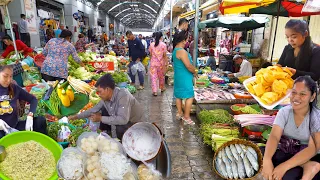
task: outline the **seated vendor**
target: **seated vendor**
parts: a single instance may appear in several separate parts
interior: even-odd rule
[[[216,61],[214,57],[214,50],[212,49],[210,49],[208,50],[206,55],[210,57],[208,59],[205,66],[208,67],[212,68],[210,69],[214,71],[216,70]]]
[[[2,54],[0,58],[5,58],[9,57],[10,53],[15,51],[13,42],[11,37],[7,35],[6,34],[3,38],[2,36],[2,40],[7,46],[5,50]],[[20,40],[16,40],[16,45],[18,52],[23,54],[25,56],[29,56],[33,57],[34,56],[33,49],[29,47]]]
[[[13,70],[12,66],[0,66],[0,138],[4,136],[7,132],[9,126],[16,129],[20,131],[26,130],[35,131],[45,134],[47,133],[46,123],[46,119],[43,117],[33,117],[33,115],[36,111],[38,101],[35,97],[24,90],[19,86],[14,83],[12,78],[13,76]],[[17,105],[19,100],[27,101],[30,105],[30,112],[27,117],[27,120],[20,122],[18,114],[19,106]]]
[[[264,153],[262,174],[265,179],[280,180],[303,180],[320,179],[320,173],[318,173],[320,169],[320,155],[316,153],[319,148],[320,139],[319,136],[320,127],[319,110],[317,107],[317,84],[308,76],[302,76],[297,78],[294,84],[290,98],[291,105],[281,108],[276,117],[269,137],[265,149],[261,148]]]
[[[235,55],[233,59],[233,62],[234,60],[235,64],[240,65],[240,69],[239,72],[231,74],[228,74],[228,77],[236,77],[249,76],[251,77],[252,75],[252,66],[250,62],[245,59],[240,55]]]
[[[77,119],[88,118],[94,122],[100,122],[100,129],[103,130],[110,131],[111,125],[115,125],[116,129],[116,135],[120,140],[127,128],[129,128],[132,123],[141,121],[143,115],[143,111],[142,106],[132,95],[127,89],[115,87],[115,83],[111,75],[112,74],[106,74],[99,79],[96,84],[97,92],[101,100],[97,105],[92,108],[77,115],[72,116],[68,117],[69,120],[73,120]],[[115,134],[112,131],[111,134]]]

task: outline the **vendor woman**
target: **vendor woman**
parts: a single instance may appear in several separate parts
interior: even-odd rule
[[[116,135],[120,140],[127,128],[129,128],[132,123],[141,121],[143,117],[143,110],[142,106],[132,95],[127,89],[115,87],[115,83],[111,75],[112,74],[106,74],[100,78],[97,82],[95,86],[97,89],[97,93],[101,99],[101,100],[97,105],[90,109],[77,115],[72,116],[68,117],[69,120],[73,120],[77,119],[88,118],[94,122],[100,122],[100,129],[103,130],[110,131],[113,137]],[[116,132],[113,129],[111,126],[115,127]]]
[[[320,144],[319,136],[320,126],[319,110],[316,106],[317,94],[317,87],[316,82],[311,79],[310,76],[300,76],[295,80],[290,99],[291,105],[281,108],[276,117],[269,137],[266,146],[263,159],[263,169],[262,173],[266,180],[294,180],[301,179],[303,180],[320,179],[320,173],[318,173],[320,169],[320,154],[315,155]],[[317,149],[315,145],[315,144],[317,144]]]
[[[320,47],[312,42],[310,35],[310,33],[307,22],[303,20],[292,19],[287,22],[285,29],[285,34],[289,44],[285,47],[281,56],[279,60],[278,65],[285,67],[285,66],[289,67],[293,74],[293,80],[300,76],[307,75],[311,76],[312,79],[316,81],[320,79],[320,70],[319,72],[320,63],[319,59],[320,55]]]
[[[2,39],[3,43],[7,46],[5,50],[2,54],[0,58],[5,58],[9,57],[10,53],[15,51],[14,48],[14,44],[11,37],[7,35],[5,35]],[[23,54],[25,57],[30,56],[30,57],[34,57],[33,49],[29,47],[20,40],[17,40],[15,41],[17,49],[18,52]]]
[[[46,119],[43,117],[33,117],[33,115],[36,111],[38,101],[35,97],[24,90],[19,86],[13,83],[13,68],[10,66],[0,66],[0,138],[4,136],[7,132],[8,127],[14,128],[20,131],[26,130],[35,131],[45,134],[47,134],[46,125]],[[27,101],[30,105],[30,112],[27,117],[27,120],[23,121],[19,121],[18,111],[19,107],[17,104],[19,100]]]
[[[81,61],[77,54],[75,47],[70,43],[72,35],[72,32],[68,30],[62,30],[62,31],[59,38],[52,38],[46,45],[42,53],[46,57],[41,68],[42,78],[47,81],[54,81],[58,80],[67,79],[68,75],[68,57],[71,55],[76,62],[80,63],[81,66],[85,66]]]

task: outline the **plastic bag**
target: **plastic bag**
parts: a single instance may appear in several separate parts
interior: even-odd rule
[[[98,151],[101,153],[120,153],[126,155],[125,151],[121,143],[116,140],[112,138],[107,134],[103,132],[97,137],[98,149]]]
[[[140,164],[137,171],[138,173],[139,180],[160,180],[161,178],[161,173],[155,170],[152,170],[148,168],[145,164],[141,164],[141,166]]]
[[[78,180],[84,177],[84,170],[86,159],[86,155],[77,148],[73,147],[69,147],[64,150],[63,151],[61,156],[58,162],[57,167],[57,171],[60,178],[67,179],[74,179]]]
[[[136,64],[132,65],[130,69],[131,69],[131,73],[132,75],[136,75],[138,71],[138,66],[139,65]]]
[[[107,178],[102,172],[100,162],[100,157],[99,153],[96,153],[96,154],[87,158],[85,171],[87,179],[98,179],[96,178],[100,177],[104,179],[108,179]]]
[[[145,71],[145,66],[139,61],[137,64],[136,62],[137,66],[137,70],[140,71]]]
[[[84,132],[79,136],[77,141],[76,143],[78,148],[82,150],[85,153],[90,156],[91,156],[98,152],[98,145],[96,141],[96,137],[100,134],[98,134],[94,132]]]
[[[41,83],[37,85],[32,87],[30,91],[30,94],[34,95],[37,99],[42,99],[42,98],[45,94],[48,89],[48,87],[46,83]]]
[[[107,176],[107,179],[112,180],[114,180],[123,179],[124,175],[129,171],[131,170],[131,164],[129,159],[125,155],[118,153],[108,154],[110,153],[103,153],[105,152],[101,153],[100,163],[101,165],[101,169],[104,176]]]
[[[138,177],[137,169],[137,166],[131,159],[130,162],[131,165],[126,174],[123,176],[123,180],[136,180],[140,179]]]

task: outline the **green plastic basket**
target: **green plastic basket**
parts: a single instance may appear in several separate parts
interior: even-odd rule
[[[20,132],[15,132],[8,135],[0,139],[0,145],[4,146],[5,148],[10,146],[16,144],[33,140],[39,143],[53,153],[56,163],[57,163],[59,159],[62,152],[62,149],[59,144],[49,137],[43,134],[37,132],[27,131],[18,131]],[[49,180],[54,180],[58,179],[58,175],[55,171],[52,176],[51,176]],[[10,180],[10,179],[0,172],[0,179],[5,180]]]

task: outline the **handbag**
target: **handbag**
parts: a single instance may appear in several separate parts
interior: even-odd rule
[[[309,145],[301,144],[300,140],[295,139],[287,137],[287,136],[282,135],[281,139],[280,140],[278,145],[278,149],[279,149],[285,153],[291,154],[293,155],[299,152],[307,147]]]

